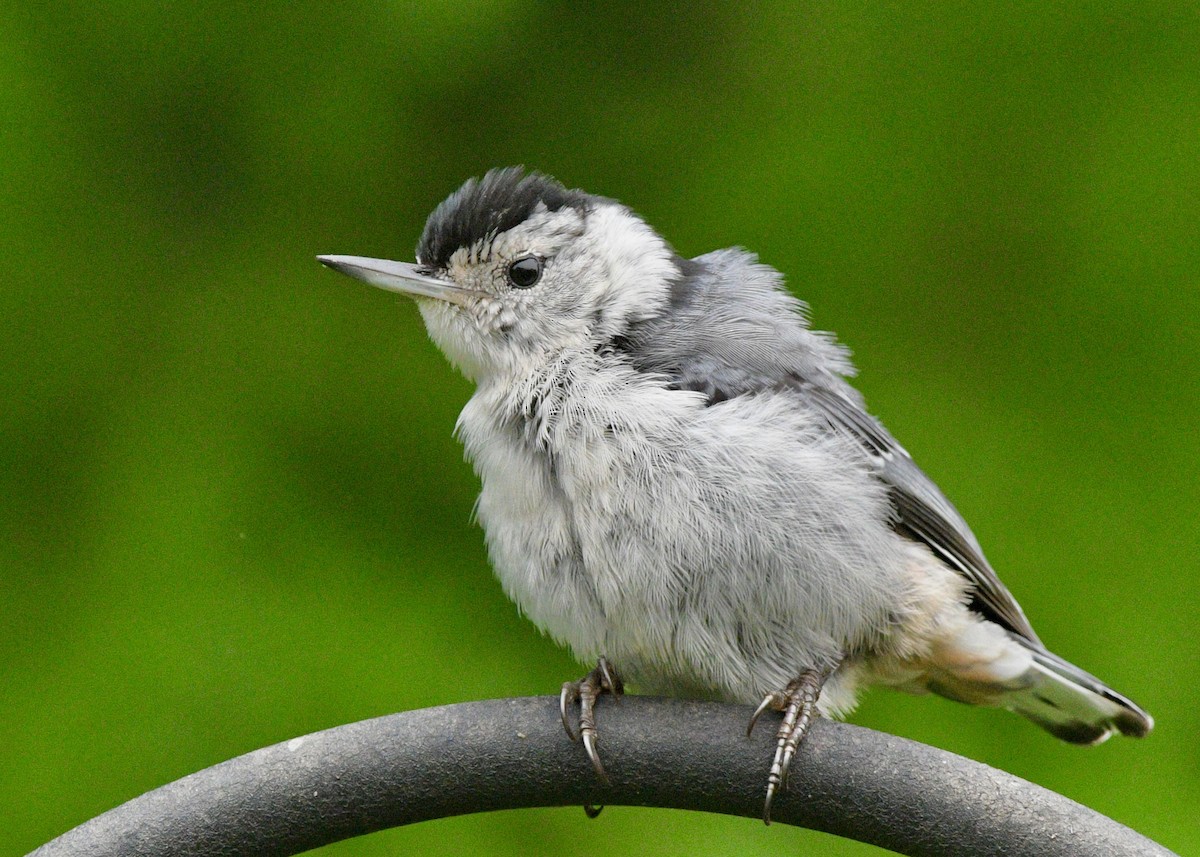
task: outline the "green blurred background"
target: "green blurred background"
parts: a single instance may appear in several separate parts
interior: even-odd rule
[[[19,854],[140,792],[264,744],[397,710],[489,697],[550,693],[582,669],[518,615],[490,574],[479,530],[468,521],[477,484],[450,432],[470,389],[426,339],[417,312],[402,300],[322,270],[313,254],[331,252],[409,258],[428,210],[466,176],[520,162],[632,205],[688,256],[737,243],[757,250],[855,351],[869,403],[963,511],[1046,641],[1142,703],[1159,719],[1151,738],[1082,749],[1059,743],[1011,714],[874,691],[853,720],[963,753],[1066,794],[1185,853],[1200,853],[1200,666],[1196,633],[1200,431],[1200,13],[1194,3],[802,3],[773,5],[616,3],[594,8],[532,2],[173,4],[128,2],[0,5],[0,355],[0,806],[0,854]],[[576,808],[471,816],[376,834],[319,853],[675,854],[882,853],[828,836],[738,819],[614,807],[592,823]]]

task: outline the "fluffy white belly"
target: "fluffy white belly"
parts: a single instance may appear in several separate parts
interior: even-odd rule
[[[514,385],[481,386],[460,417],[459,430],[483,483],[477,510],[497,573],[508,594],[535,623],[586,661],[605,653],[626,678],[650,691],[707,695],[750,702],[786,684],[803,668],[834,666],[844,655],[865,654],[885,645],[887,630],[903,623],[912,555],[886,525],[887,505],[881,489],[864,469],[856,469],[854,450],[829,448],[849,441],[833,435],[782,396],[753,396],[705,408],[697,395],[593,375],[590,384],[540,385],[534,403],[513,396]]]

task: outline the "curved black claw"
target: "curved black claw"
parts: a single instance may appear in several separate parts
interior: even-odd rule
[[[816,703],[829,672],[810,669],[803,672],[781,692],[777,691],[767,694],[752,716],[747,731],[748,736],[761,714],[768,709],[780,710],[785,713],[777,734],[777,746],[768,776],[763,818],[765,824],[769,825],[772,802],[778,791],[786,786],[788,772],[799,745],[807,733],[813,719],[816,715]]]
[[[560,713],[564,728],[571,740],[582,740],[588,757],[598,778],[605,784],[609,784],[609,779],[597,751],[597,730],[595,716],[595,704],[600,695],[608,693],[618,700],[623,692],[623,684],[605,657],[600,657],[596,667],[578,681],[564,683],[560,696]],[[572,729],[567,708],[576,701],[580,703],[578,732]],[[584,807],[590,817],[598,816],[600,808]]]
[[[751,716],[747,729],[747,737],[750,737],[758,720],[763,713],[769,709],[782,710],[786,707],[786,699],[784,693],[780,691],[774,691],[767,694]]]

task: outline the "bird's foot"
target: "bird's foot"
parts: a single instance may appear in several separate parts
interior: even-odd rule
[[[599,780],[607,786],[610,782],[597,751],[597,729],[595,715],[595,704],[600,695],[608,692],[617,701],[623,693],[623,683],[605,657],[601,656],[596,666],[580,680],[564,682],[560,696],[560,712],[564,729],[572,741],[582,740],[587,755]],[[572,728],[567,710],[577,700],[580,706],[578,733]],[[585,804],[585,813],[591,818],[595,818],[603,808]]]
[[[810,728],[812,720],[817,716],[816,705],[822,688],[830,672],[811,669],[804,671],[782,691],[775,691],[767,694],[752,716],[746,734],[751,734],[760,714],[769,709],[782,711],[784,716],[777,733],[777,746],[768,776],[763,818],[765,823],[769,825],[772,802],[778,791],[786,786],[789,769],[798,747]]]

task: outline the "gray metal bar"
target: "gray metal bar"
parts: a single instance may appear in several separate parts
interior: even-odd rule
[[[394,826],[467,813],[539,806],[594,804],[672,807],[760,818],[776,718],[765,714],[752,740],[745,737],[748,707],[631,696],[599,705],[600,750],[613,784],[604,788],[596,780],[580,746],[565,737],[553,697],[534,697],[474,702],[408,712],[342,726],[255,751],[165,785],[89,821],[31,853],[35,857],[285,857],[343,839]],[[932,747],[845,724],[821,720],[815,724],[794,763],[790,784],[774,805],[773,820],[829,832],[916,857],[1068,857],[1172,854],[1135,832],[1064,797],[997,770]]]

